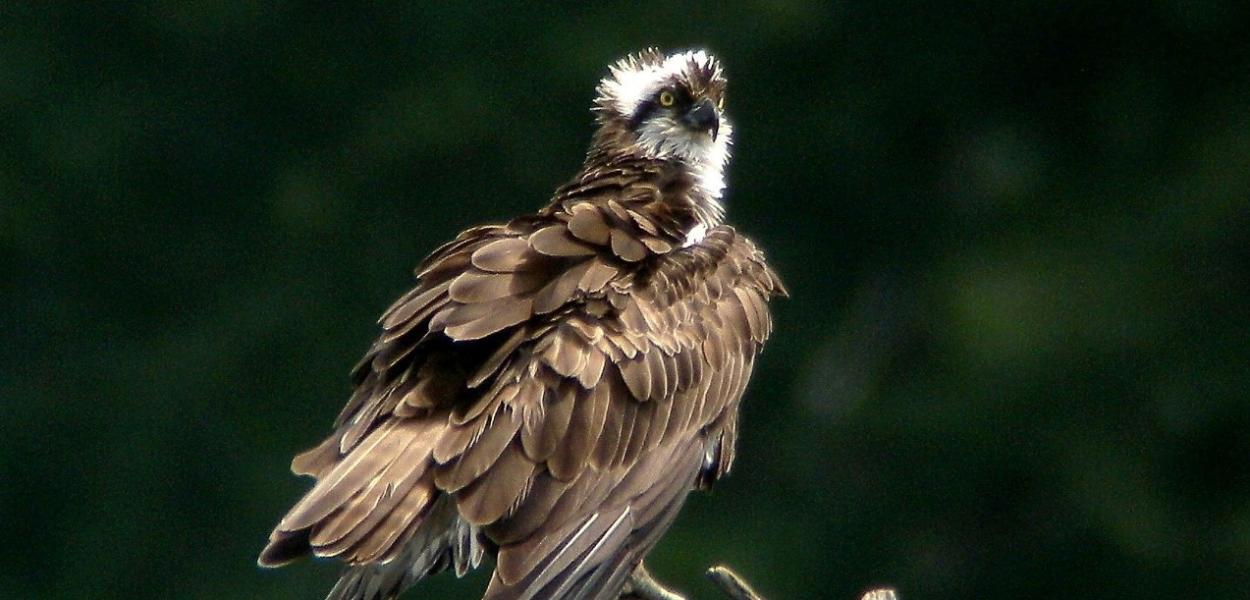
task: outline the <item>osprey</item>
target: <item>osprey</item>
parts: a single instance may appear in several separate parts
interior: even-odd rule
[[[259,559],[261,566],[280,566],[306,554],[339,558],[348,565],[329,599],[391,599],[430,573],[452,568],[460,576],[491,554],[495,568],[484,599],[613,599],[646,576],[642,560],[672,523],[690,489],[706,487],[731,469],[740,400],[771,323],[767,302],[786,291],[755,245],[723,222],[722,198],[732,130],[723,112],[726,84],[719,61],[701,50],[665,56],[653,48],[618,61],[599,85],[595,109],[598,128],[582,169],[543,209],[507,223],[471,228],[424,260],[417,269],[418,284],[382,314],[380,335],[353,371],[354,392],[325,442],[293,459],[292,470],[317,482],[277,525]]]

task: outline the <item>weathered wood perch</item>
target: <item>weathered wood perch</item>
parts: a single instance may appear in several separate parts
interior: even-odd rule
[[[686,600],[683,596],[669,590],[653,578],[644,566],[640,564],[631,577],[623,599],[656,600]],[[705,575],[731,600],[765,600],[743,578],[724,565],[718,565],[708,570]],[[898,600],[896,592],[889,588],[872,589],[865,593],[860,600]]]

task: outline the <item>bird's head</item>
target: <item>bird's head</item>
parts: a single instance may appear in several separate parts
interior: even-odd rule
[[[595,109],[601,130],[596,141],[599,151],[640,153],[651,158],[681,160],[704,175],[713,196],[719,196],[723,188],[721,173],[728,159],[733,129],[724,114],[726,81],[720,64],[714,57],[702,50],[689,51],[666,55],[654,48],[622,58],[610,68],[610,74],[599,83]]]

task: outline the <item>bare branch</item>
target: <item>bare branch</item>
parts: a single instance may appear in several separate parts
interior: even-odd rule
[[[625,598],[633,597],[642,600],[686,600],[684,597],[666,588],[652,576],[646,568],[644,563],[639,563],[631,575],[628,581]]]
[[[668,589],[652,577],[641,562],[631,576],[621,600],[687,600],[682,596]],[[718,565],[708,570],[705,575],[731,600],[765,600],[742,577],[725,565]],[[888,587],[867,591],[859,600],[898,600],[896,592]]]
[[[724,565],[718,565],[708,570],[706,574],[731,600],[764,600],[761,596],[750,587],[743,578]]]

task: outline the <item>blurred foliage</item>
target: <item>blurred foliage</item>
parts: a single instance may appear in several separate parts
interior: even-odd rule
[[[728,6],[618,3],[573,6],[392,2],[333,11],[323,4],[150,1],[103,3],[2,3],[0,15],[0,477],[0,596],[8,598],[317,598],[328,589],[337,568],[323,564],[260,572],[253,562],[272,524],[308,484],[287,474],[289,457],[322,437],[348,392],[346,372],[374,336],[373,320],[408,284],[416,261],[466,226],[534,210],[578,166],[591,130],[592,88],[611,60],[645,46],[707,45],[727,63],[738,136],[730,189],[731,220],[764,245],[794,294],[776,307],[778,327],[748,393],[737,469],[712,495],[696,495],[652,560],[654,572],[702,599],[716,596],[697,574],[714,562],[729,562],[775,600],[852,598],[869,585],[891,583],[912,599],[1076,596],[1240,598],[1250,586],[1250,284],[1250,8],[1233,0],[1082,3],[761,1]],[[443,575],[410,596],[476,598],[483,579],[465,582]]]

